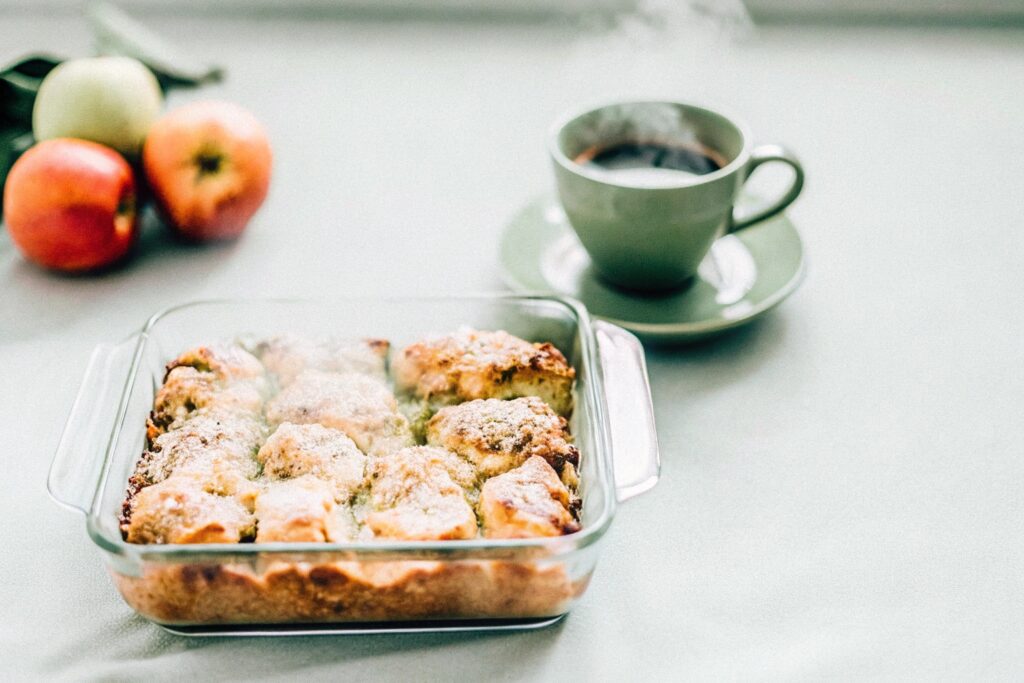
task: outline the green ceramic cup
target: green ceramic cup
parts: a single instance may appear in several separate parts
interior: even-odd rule
[[[661,101],[617,102],[573,115],[555,124],[548,139],[561,205],[599,274],[611,283],[625,288],[644,291],[667,291],[687,284],[715,240],[727,233],[738,231],[778,214],[796,199],[802,189],[804,173],[798,160],[779,145],[753,146],[747,127],[721,114],[695,105]],[[672,171],[630,175],[575,161],[582,156],[625,143],[653,144],[698,149],[717,160],[722,168],[703,175]],[[768,162],[786,163],[795,171],[791,186],[778,198],[750,216],[734,217],[734,204],[745,181],[757,167]]]

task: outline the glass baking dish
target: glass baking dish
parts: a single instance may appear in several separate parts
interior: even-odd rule
[[[595,566],[602,537],[612,521],[616,504],[655,485],[659,471],[659,456],[643,350],[635,336],[615,326],[591,319],[583,306],[572,300],[548,296],[487,295],[443,298],[346,299],[337,301],[283,300],[200,301],[170,308],[153,316],[138,333],[117,344],[95,349],[49,473],[48,489],[55,500],[86,515],[88,534],[104,553],[113,581],[128,604],[143,616],[175,632],[193,634],[262,634],[535,628],[555,622],[582,595]],[[136,545],[123,541],[117,521],[129,476],[145,445],[145,422],[168,361],[190,346],[243,336],[263,337],[282,333],[388,338],[397,349],[428,334],[450,332],[464,325],[485,329],[504,329],[525,339],[555,343],[577,370],[576,401],[570,425],[580,452],[581,531],[567,536],[537,539],[324,543],[283,543]]]

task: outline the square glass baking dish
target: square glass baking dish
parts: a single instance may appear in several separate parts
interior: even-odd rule
[[[313,300],[229,300],[192,302],[159,312],[127,340],[95,349],[51,467],[47,488],[55,500],[86,515],[88,533],[104,554],[113,580],[127,603],[142,615],[172,631],[190,634],[273,634],[535,628],[557,621],[584,592],[617,503],[653,487],[659,475],[658,448],[643,350],[635,336],[613,325],[591,319],[582,304],[566,298],[522,295],[482,295],[461,297]],[[388,338],[396,350],[428,334],[449,332],[466,325],[482,329],[502,329],[529,340],[554,342],[576,369],[575,407],[569,424],[581,454],[581,530],[568,536],[536,539],[325,543],[282,543],[139,545],[123,541],[117,522],[129,475],[145,446],[145,423],[168,361],[187,348],[217,340],[291,333],[296,335]]]

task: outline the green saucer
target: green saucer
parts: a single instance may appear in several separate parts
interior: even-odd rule
[[[593,315],[632,331],[646,341],[677,342],[696,341],[751,322],[780,303],[799,286],[806,271],[802,244],[794,226],[784,214],[732,235],[720,237],[702,263],[697,276],[686,289],[659,295],[642,295],[621,290],[600,280],[557,202],[549,195],[532,200],[507,225],[499,247],[504,280],[515,291],[550,292],[571,296],[583,302]]]

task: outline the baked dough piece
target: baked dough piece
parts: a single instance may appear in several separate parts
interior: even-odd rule
[[[157,392],[146,435],[151,441],[164,432],[175,428],[201,410],[233,411],[255,415],[260,413],[269,388],[262,364],[253,355],[236,345],[210,345],[190,349],[168,364],[163,385]]]
[[[358,373],[376,377],[383,380],[386,376],[386,361],[390,345],[388,341],[379,339],[367,339],[357,340],[332,338],[313,340],[291,335],[282,335],[257,344],[256,350],[266,369],[275,376],[280,386],[287,386],[305,370],[317,370],[340,373]]]
[[[271,435],[259,450],[257,457],[265,475],[271,479],[287,479],[309,474],[330,484],[335,499],[339,502],[350,501],[364,481],[367,458],[344,432],[317,424],[297,425],[286,421]]]
[[[337,374],[307,369],[266,405],[266,417],[272,427],[288,422],[296,424],[318,424],[342,431],[350,437],[363,452],[371,455],[392,452],[413,442],[407,419],[398,412],[396,400],[383,381],[357,373]]]
[[[398,354],[392,364],[397,387],[403,391],[442,404],[485,398],[513,398],[523,396],[536,396],[544,400],[559,414],[568,415],[572,409],[572,388],[575,372],[561,352],[550,343],[531,343],[502,331],[481,331],[465,328],[452,335],[432,338],[410,345]]]
[[[481,489],[479,507],[484,536],[492,538],[523,538],[543,536],[556,536],[575,532],[580,528],[569,511],[570,495],[554,470],[543,458],[534,455],[518,468],[488,480]]]
[[[214,344],[195,347],[181,354],[167,366],[167,373],[177,367],[188,366],[200,371],[212,373],[219,381],[229,381],[261,378],[265,375],[264,367],[255,356],[236,344]]]
[[[576,466],[580,460],[578,450],[572,445],[566,420],[554,412],[543,400],[532,396],[509,400],[480,399],[441,409],[427,424],[427,443],[454,451],[475,465],[481,477],[487,478],[509,471],[534,456],[541,456],[559,473],[567,462]]]
[[[353,535],[353,524],[349,509],[336,505],[331,485],[311,475],[305,475],[298,478],[268,482],[256,501],[255,512],[258,523],[256,542],[334,542],[348,540]]]
[[[176,366],[169,370],[164,383],[157,393],[150,421],[148,434],[151,440],[163,432],[176,427],[193,415],[196,411],[204,409],[258,414],[261,409],[266,391],[266,384],[263,378],[225,382],[218,379],[215,373],[196,369],[190,366]]]
[[[453,454],[443,449],[425,446],[405,448],[388,456],[375,459],[372,469],[371,504],[375,510],[366,516],[365,524],[378,537],[412,540],[440,540],[474,538],[478,530],[475,514],[467,501],[463,486],[475,482],[475,473],[471,467]]]
[[[173,476],[162,482],[142,489],[134,497],[131,516],[126,531],[126,540],[131,543],[233,543],[252,536],[254,529],[253,515],[234,498],[217,495],[204,490],[200,482],[190,476]]]
[[[174,472],[194,470],[229,469],[246,478],[254,478],[258,473],[258,466],[254,456],[265,435],[264,428],[253,414],[228,411],[209,410],[197,413],[174,430],[159,435],[152,443],[149,454],[141,471],[149,482],[157,483],[166,479]]]

